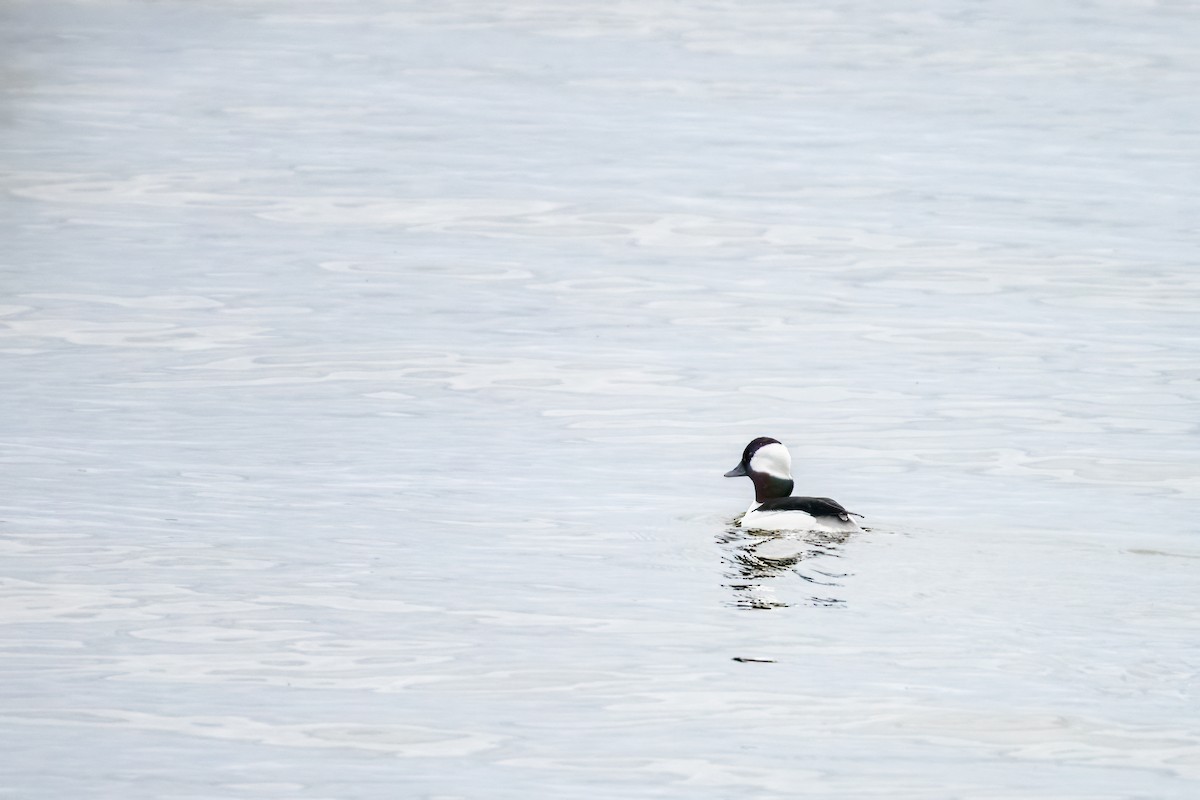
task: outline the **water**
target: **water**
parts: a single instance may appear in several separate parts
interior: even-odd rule
[[[2,439],[0,794],[11,797],[214,798],[1194,798],[1200,776],[1198,541],[1200,396],[1196,8],[1180,3],[1013,3],[994,9],[953,0],[905,10],[868,0],[817,7],[766,1],[697,4],[118,2],[8,4],[3,22]],[[799,493],[832,496],[867,516],[868,533],[847,539],[751,536],[728,525],[749,500],[748,482],[721,479],[749,439],[765,434],[792,446]]]

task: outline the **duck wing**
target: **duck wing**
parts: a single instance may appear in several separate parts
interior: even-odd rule
[[[862,518],[862,515],[847,510],[840,504],[830,498],[818,497],[785,497],[767,499],[754,510],[759,512],[776,511],[801,511],[816,518],[823,517],[836,517],[844,521],[849,521],[850,515]]]

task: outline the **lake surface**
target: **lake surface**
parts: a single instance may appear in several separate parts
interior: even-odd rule
[[[296,2],[44,2],[9,2],[1,16],[0,425],[0,796],[18,798],[597,798],[1195,798],[1200,790],[1200,102],[1200,10],[1178,2],[836,3]],[[868,532],[848,539],[754,536],[729,524],[751,499],[749,482],[722,479],[749,439],[766,434],[791,446],[799,494],[830,495],[867,517]]]

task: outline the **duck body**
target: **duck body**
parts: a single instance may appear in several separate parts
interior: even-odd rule
[[[738,521],[738,525],[744,528],[767,531],[797,530],[827,532],[853,532],[862,530],[851,516],[861,516],[845,510],[839,503],[828,498],[808,497],[788,497],[762,503],[754,502]]]
[[[732,470],[725,473],[726,477],[750,477],[755,487],[755,501],[736,523],[744,528],[768,531],[794,530],[848,533],[862,530],[852,517],[861,517],[830,498],[792,496],[791,458],[787,450],[778,440],[767,437],[759,437],[748,444],[738,465]]]

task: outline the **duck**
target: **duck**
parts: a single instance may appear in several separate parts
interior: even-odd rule
[[[795,484],[791,475],[791,459],[789,451],[779,440],[769,437],[759,437],[747,443],[738,466],[726,473],[724,477],[750,477],[755,487],[755,500],[736,523],[743,528],[767,531],[809,531],[839,533],[848,533],[862,530],[852,517],[862,518],[861,514],[849,511],[831,498],[790,496]]]

